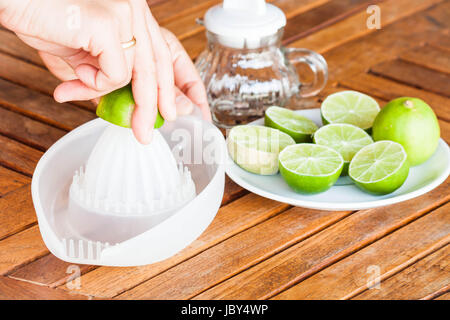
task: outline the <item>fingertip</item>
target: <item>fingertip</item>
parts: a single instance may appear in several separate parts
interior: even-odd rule
[[[152,132],[151,128],[145,128],[137,127],[133,127],[132,129],[135,137],[138,142],[143,145],[149,145],[152,139]]]
[[[64,82],[56,87],[53,93],[54,100],[59,103],[63,103],[69,101],[66,96],[64,88]]]

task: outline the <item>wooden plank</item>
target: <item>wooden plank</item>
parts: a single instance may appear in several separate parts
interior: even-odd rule
[[[3,166],[7,167],[31,177],[32,174],[37,163],[41,157],[43,153],[35,149],[0,135],[0,144],[2,147],[0,154],[0,162]]]
[[[206,12],[210,7],[199,6],[196,11],[192,11],[187,14],[163,24],[161,25],[163,26],[171,31],[181,40],[182,40],[199,33],[204,33],[206,29],[202,26],[196,23],[196,19],[203,18]],[[283,10],[288,20],[298,14],[312,9],[324,3],[331,1],[332,0],[304,0],[300,3],[296,0],[269,0],[266,2],[270,2]],[[288,21],[288,26],[291,25]],[[218,3],[221,1],[215,1]]]
[[[450,204],[447,204],[376,242],[329,267],[274,297],[279,300],[286,299],[332,299],[348,299],[366,290],[373,285],[370,281],[374,276],[371,268],[375,268],[381,272],[377,275],[381,281],[406,268],[431,253],[444,246],[450,242],[450,217],[448,213],[450,209]]]
[[[35,65],[2,53],[0,53],[0,77],[21,85],[46,94],[52,96],[54,89],[61,82],[49,72],[47,70]]]
[[[334,48],[324,53],[324,56],[327,61],[329,68],[329,82],[333,83],[335,81],[350,77],[356,74],[367,71],[373,65],[393,58],[402,52],[410,49],[424,42],[423,39],[430,41],[440,39],[445,34],[445,30],[426,19],[427,11],[414,14],[387,26],[375,32],[345,43],[345,44]],[[436,7],[441,7],[439,3]]]
[[[450,292],[448,293],[444,293],[446,294],[441,295],[434,300],[450,300]]]
[[[435,7],[427,12],[426,11],[426,16],[428,20],[432,21],[435,24],[443,28],[450,30],[450,22],[448,18],[450,15],[450,3],[449,1],[445,1],[442,6],[436,7]]]
[[[4,52],[39,66],[44,66],[43,62],[35,49],[31,48],[18,38],[14,33],[4,30],[0,30],[0,51]]]
[[[166,1],[160,4],[157,4],[151,7],[151,11],[154,17],[155,17],[159,24],[163,25],[168,23],[173,20],[181,18],[195,11],[197,11],[203,8],[208,8],[220,2],[220,0],[192,0],[188,1],[184,0],[169,0],[171,1]]]
[[[0,275],[4,275],[13,271],[21,266],[31,262],[48,253],[48,251],[41,237],[38,226],[36,225],[0,241]]]
[[[31,182],[30,178],[16,172],[0,166],[0,198],[13,191]]]
[[[450,143],[450,122],[438,120],[439,124],[441,133],[441,138],[445,140],[448,143]]]
[[[396,98],[405,96],[421,98],[431,106],[439,118],[450,122],[450,114],[448,111],[448,106],[450,102],[450,99],[441,96],[430,92],[409,86],[404,84],[371,74],[361,73],[362,74],[357,74],[351,77],[345,78],[339,81],[340,85],[389,101]]]
[[[0,77],[26,87],[48,95],[53,96],[53,91],[60,82],[57,78],[52,75],[49,71],[43,68],[19,59],[15,58],[3,53],[0,53]],[[80,106],[89,110],[93,110],[91,101],[73,101],[72,103]]]
[[[24,280],[28,282],[39,283],[37,284],[53,287],[64,285],[69,281],[73,280],[74,276],[76,276],[69,267],[78,267],[81,275],[96,268],[96,266],[88,265],[77,265],[62,261],[50,253],[49,254],[34,261],[9,274],[9,277],[20,280]],[[84,285],[81,282],[80,285]]]
[[[256,264],[296,243],[322,230],[349,215],[352,212],[334,212],[313,210],[296,207],[280,214],[221,243],[126,292],[117,298],[124,299],[188,299],[246,269]]]
[[[412,86],[448,97],[450,97],[450,75],[429,69],[401,60],[391,60],[376,65],[370,68],[371,73],[401,82]]]
[[[56,289],[52,289],[34,284],[16,280],[5,277],[0,277],[0,299],[5,300],[75,300],[79,300],[88,299],[88,297],[80,295],[68,293],[62,290]]]
[[[307,48],[322,53],[330,50],[345,43],[373,32],[377,32],[377,29],[371,29],[367,28],[367,20],[369,16],[365,10],[357,13],[345,19],[334,24],[332,28],[326,28],[315,32],[291,43],[290,46]],[[415,13],[422,11],[434,4],[442,2],[442,0],[432,0],[428,1],[420,0],[388,0],[377,4],[381,10],[380,22],[383,29],[390,24]]]
[[[442,73],[446,73],[450,74],[450,52],[441,48],[433,47],[435,46],[426,45],[422,46],[403,52],[400,56],[401,59],[411,63],[426,67]]]
[[[11,235],[23,230],[36,223],[36,216],[31,197],[31,185],[26,185],[0,198],[0,240]]]
[[[212,223],[202,235],[189,246],[174,256],[166,260],[146,266],[130,268],[108,268],[102,267],[94,270],[84,275],[80,278],[83,284],[80,290],[81,293],[98,297],[113,297],[139,284],[193,256],[242,231],[248,229],[288,208],[288,205],[260,197],[254,194],[249,194],[219,209],[216,217]]]
[[[248,193],[248,191],[239,186],[226,175],[225,180],[225,188],[224,195],[222,201],[222,206],[227,204],[233,201],[238,198],[239,198]]]
[[[391,206],[359,211],[328,228],[322,232],[313,236],[250,268],[195,297],[195,299],[263,299],[270,298],[334,263],[370,244],[444,203],[450,199],[448,192],[450,178],[439,187],[420,198],[396,204]]]
[[[74,264],[69,264],[60,260],[51,254],[49,254],[31,263],[20,268],[9,276],[11,277],[53,287],[62,285],[68,280],[71,274],[67,274],[67,267]],[[227,176],[226,180],[224,196],[222,201],[222,205],[227,204],[248,193],[247,191],[236,184]],[[94,266],[86,265],[78,265],[78,266],[82,275],[93,270],[97,267]],[[49,270],[53,270],[50,273]]]
[[[365,11],[368,6],[380,2],[379,0],[374,1],[358,0],[333,0],[313,9],[298,15],[290,19],[289,20],[286,25],[284,35],[284,43],[289,43],[306,36],[316,31],[323,29],[360,11]]]
[[[95,113],[85,110],[68,103],[58,103],[51,97],[15,84],[11,82],[0,79],[0,105],[16,112],[20,113],[37,120],[47,123],[65,130],[71,130],[84,123],[95,118]],[[92,112],[96,107],[92,105]]]
[[[448,245],[433,253],[385,281],[381,282],[380,289],[367,290],[353,299],[359,300],[386,299],[392,300],[415,299],[419,299],[437,290],[442,287],[450,284],[450,246]]]
[[[423,300],[432,300],[437,299],[442,296],[449,292],[450,292],[450,284],[447,285],[433,292],[422,298],[420,299]]]
[[[37,121],[24,116],[2,108],[0,107],[0,126],[0,134],[7,136],[33,147],[44,151],[50,147],[55,142],[64,135],[67,133],[62,130]]]

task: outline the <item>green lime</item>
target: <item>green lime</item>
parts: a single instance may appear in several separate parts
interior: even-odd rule
[[[322,127],[317,131],[315,132],[313,140],[315,144],[324,145],[333,148],[341,154],[344,160],[344,167],[341,175],[347,175],[349,164],[353,157],[360,149],[374,142],[367,132],[360,128],[350,124],[330,124]]]
[[[325,191],[331,187],[336,182],[340,175],[343,168],[344,161],[341,155],[336,151],[329,147],[320,145],[305,143],[287,146],[279,155],[279,160],[280,172],[282,176],[287,183],[294,191],[302,193],[317,193]]]
[[[287,146],[296,142],[288,135],[278,130],[262,126],[241,125],[235,127],[230,130],[227,140],[228,151],[232,159],[242,168],[250,172],[263,175],[271,175],[278,173],[278,158],[279,152]]]
[[[374,119],[379,112],[380,108],[376,100],[375,100],[369,96],[359,92],[353,91],[342,91],[330,95],[324,100],[321,106],[321,113],[324,124],[335,123],[343,123],[352,124],[365,130],[369,130],[372,126]]]
[[[409,171],[409,164],[407,159],[407,155],[401,144],[391,141],[379,141],[362,148],[353,158],[349,167],[349,176],[360,188],[371,193],[380,194],[387,194],[393,192],[401,186],[407,178]]]
[[[373,137],[375,141],[382,140],[391,140],[400,143],[404,148],[408,156],[408,160],[411,166],[420,164],[426,161],[435,151],[438,145],[440,134],[439,124],[435,114],[431,108],[422,100],[415,98],[403,97],[391,101],[382,109],[376,118],[373,127]]]
[[[135,103],[132,92],[131,84],[111,92],[101,98],[96,111],[97,116],[109,122],[122,127],[131,128],[131,120],[135,105]],[[160,128],[164,124],[164,120],[158,110],[156,120],[154,126],[155,129]]]
[[[318,128],[314,122],[307,118],[298,114],[291,110],[274,106],[267,108],[265,115],[265,125],[279,130],[286,133],[292,137],[297,143],[306,142],[311,142],[312,135]]]

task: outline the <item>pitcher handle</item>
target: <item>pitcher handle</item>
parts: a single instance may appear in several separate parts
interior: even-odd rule
[[[311,97],[316,95],[325,87],[328,77],[328,67],[326,62],[322,55],[310,50],[301,48],[283,48],[284,55],[289,62],[293,65],[300,63],[306,64],[312,71],[314,75],[314,80],[309,83],[301,83],[299,87],[299,91],[296,95],[300,98],[304,98]]]

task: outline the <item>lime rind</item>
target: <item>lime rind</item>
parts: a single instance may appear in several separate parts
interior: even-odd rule
[[[380,110],[380,108],[376,100],[365,94],[355,91],[342,91],[329,95],[323,102],[321,108],[321,112],[324,124],[333,123],[345,123],[352,124],[365,130],[370,129],[376,116]]]
[[[107,94],[101,98],[96,110],[97,116],[113,124],[126,128],[131,128],[132,117],[135,107],[135,103],[132,92],[131,83]],[[158,110],[154,125],[155,130],[159,128],[164,124],[164,120]]]
[[[313,134],[318,128],[316,124],[311,120],[291,110],[274,106],[267,109],[266,114],[271,120],[277,124],[290,130],[305,134]]]
[[[288,109],[275,106],[267,108],[265,115],[265,125],[279,130],[289,135],[298,143],[307,142],[311,142],[311,137],[314,132],[318,129],[317,125],[311,120]]]
[[[381,182],[395,174],[401,169],[407,160],[407,155],[403,147],[399,144],[395,142],[385,140],[383,141],[379,141],[363,148],[354,156],[349,168],[349,174],[354,181],[364,184]],[[397,160],[401,157],[401,161]]]

